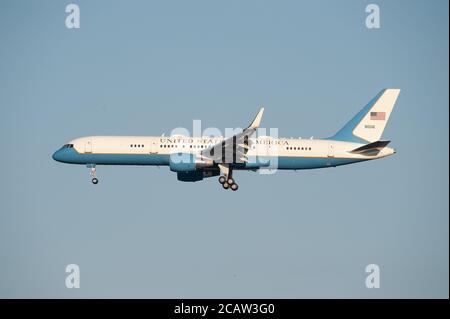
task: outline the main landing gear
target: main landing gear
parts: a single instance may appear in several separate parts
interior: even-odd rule
[[[238,190],[238,185],[234,180],[232,177],[232,170],[227,167],[229,166],[225,166],[219,165],[219,167],[221,171],[224,175],[219,177],[218,181],[222,186],[225,189],[230,189],[234,191]]]
[[[91,165],[93,166],[87,166],[91,168],[90,173],[91,179],[92,177],[92,182],[94,185],[98,184],[98,180],[99,181],[97,177],[96,176],[96,169],[95,165]]]

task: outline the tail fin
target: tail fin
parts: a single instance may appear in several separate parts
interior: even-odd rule
[[[380,140],[382,134],[388,121],[393,108],[401,89],[384,89],[374,98],[355,116],[340,130],[333,136],[329,139],[361,143],[374,142]]]

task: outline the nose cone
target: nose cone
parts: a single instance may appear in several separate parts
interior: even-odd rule
[[[74,148],[70,146],[63,146],[63,147],[57,150],[52,156],[53,160],[64,163],[78,163],[79,161],[78,154]]]
[[[52,156],[53,160],[60,162],[63,162],[63,155],[62,153],[64,152],[60,149],[56,151]]]

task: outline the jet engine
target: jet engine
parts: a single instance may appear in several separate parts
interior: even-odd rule
[[[214,163],[212,160],[205,158],[197,154],[185,153],[174,153],[170,155],[169,162],[169,166],[171,171],[176,172],[192,172],[198,169],[202,169],[214,166]]]

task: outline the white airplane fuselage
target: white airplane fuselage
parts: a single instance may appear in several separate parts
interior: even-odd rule
[[[237,190],[238,186],[232,176],[233,170],[251,170],[266,169],[297,170],[333,167],[386,157],[395,153],[395,149],[387,147],[390,141],[380,140],[400,91],[399,89],[384,89],[376,96],[342,128],[332,137],[324,139],[292,139],[257,136],[256,132],[259,127],[264,109],[261,109],[251,124],[247,128],[231,137],[224,138],[220,137],[158,136],[91,136],[74,139],[53,154],[53,159],[60,162],[74,164],[84,164],[91,168],[92,183],[97,184],[96,165],[134,165],[169,166],[170,170],[177,173],[178,181],[199,181],[205,178],[220,175],[219,181],[225,189]]]
[[[212,146],[223,141],[223,138],[200,137],[196,138],[184,137],[137,136],[91,136],[74,139],[68,143],[71,147],[63,147],[52,156],[55,160],[66,163],[92,165],[143,165],[170,166],[170,156],[177,157],[180,153],[196,155],[201,150]],[[255,169],[268,167],[280,169],[292,169],[296,170],[331,167],[380,158],[394,154],[394,149],[386,147],[374,155],[369,155],[350,153],[355,149],[365,144],[325,139],[294,139],[261,137],[250,140],[252,145],[247,153],[248,161],[242,163],[235,163],[235,169]]]

